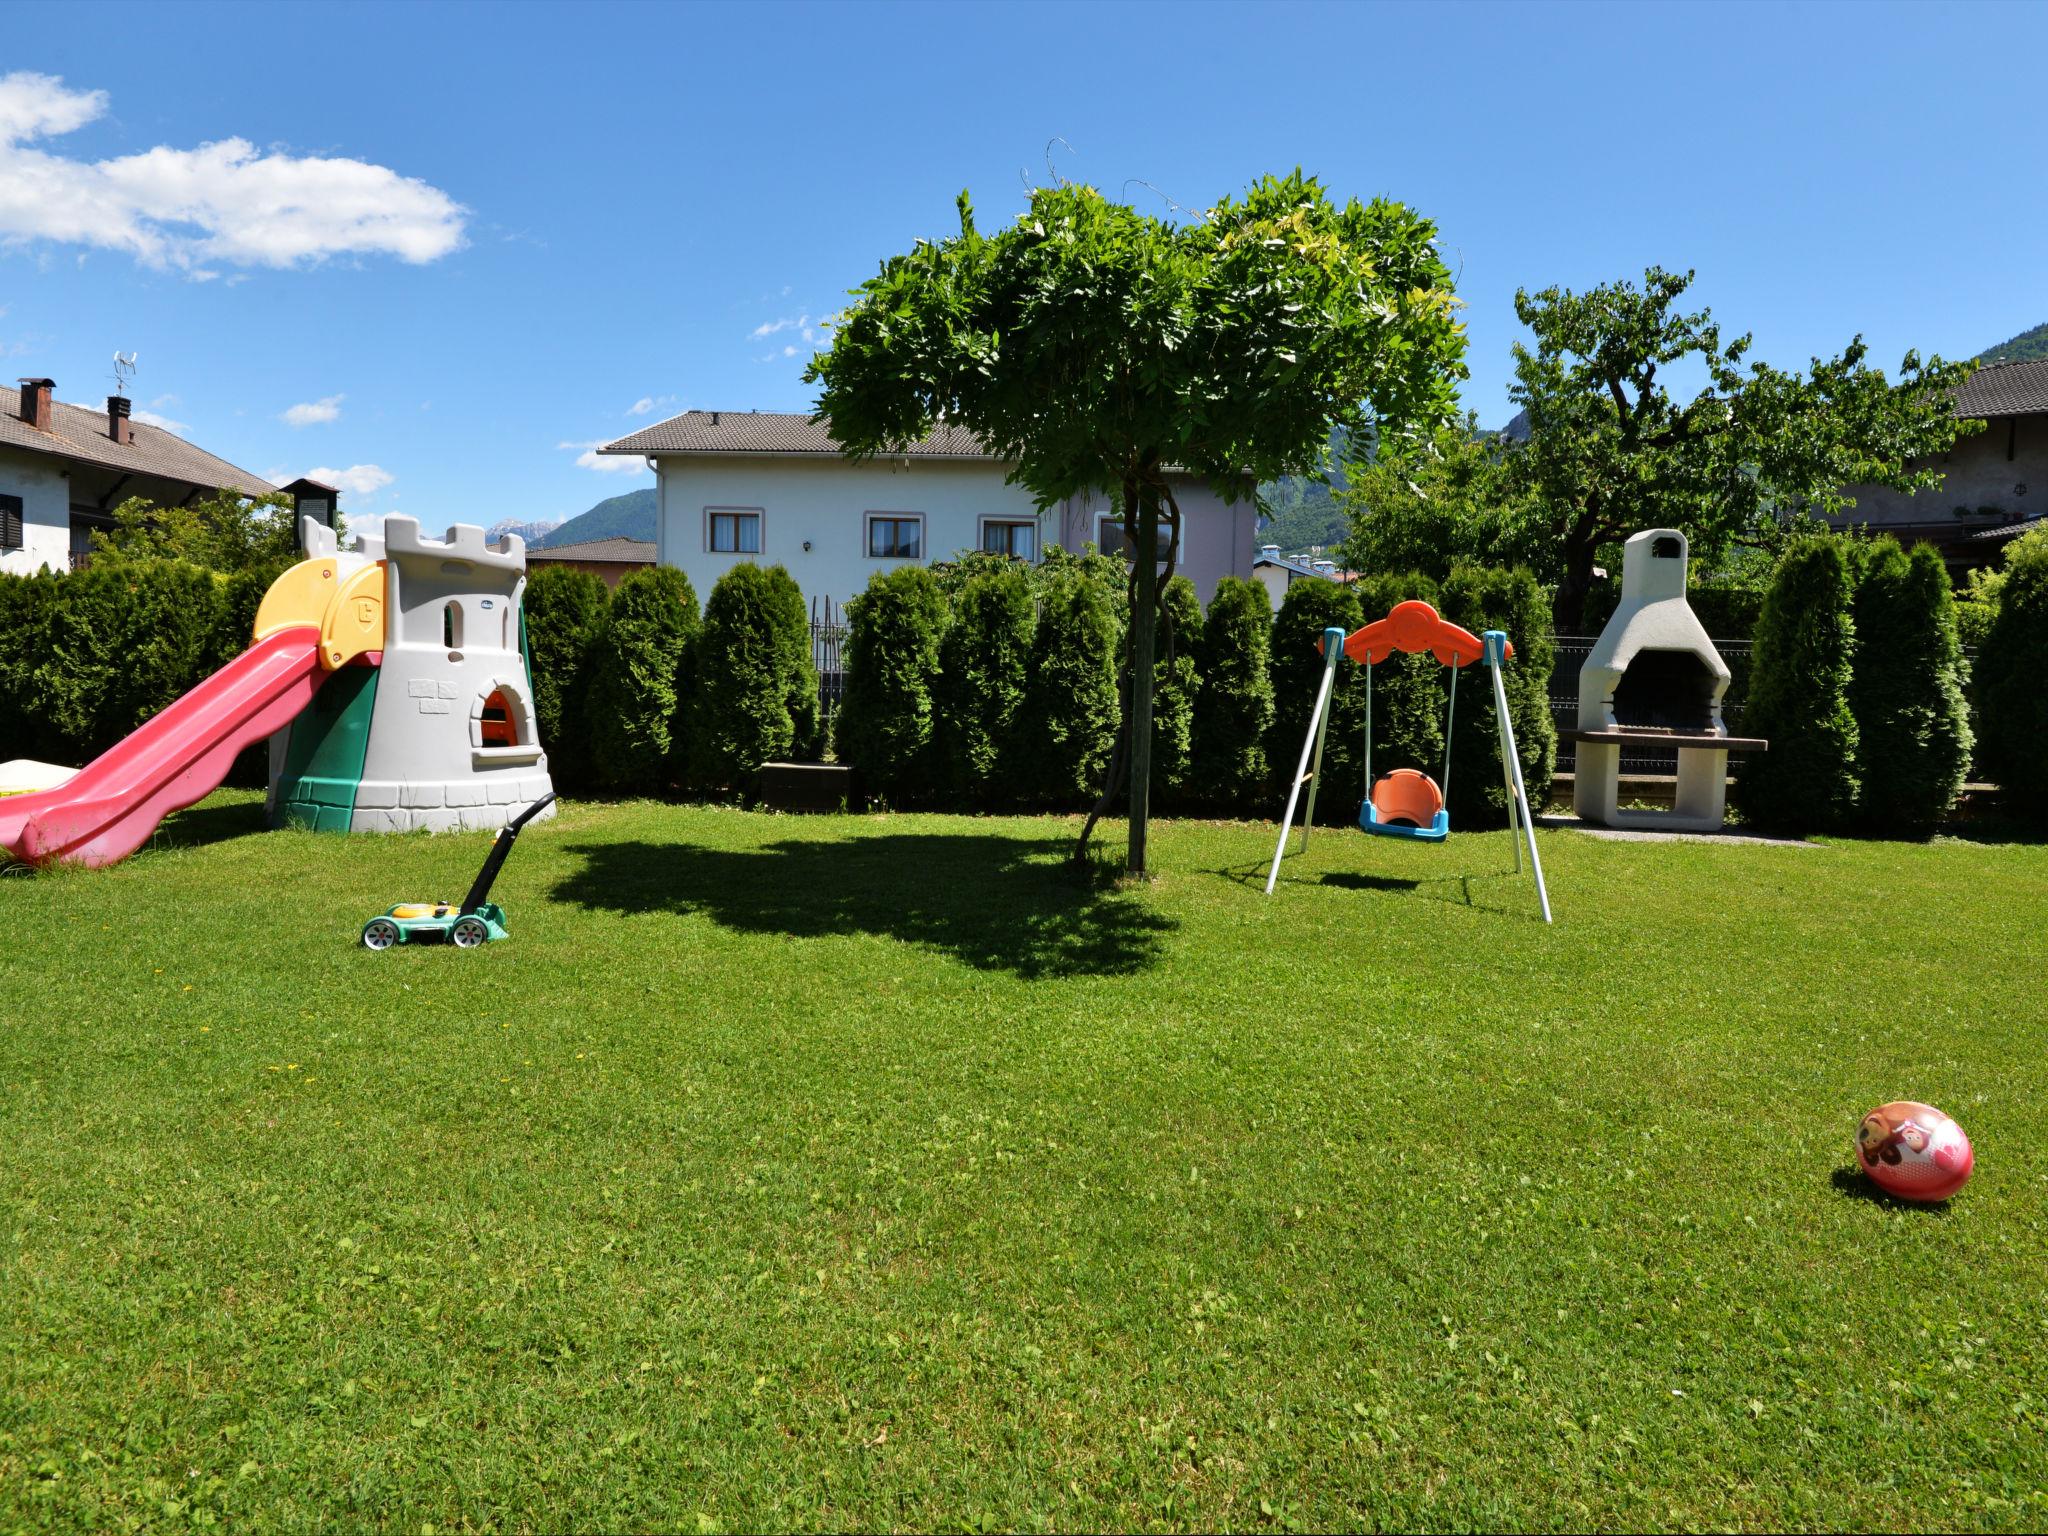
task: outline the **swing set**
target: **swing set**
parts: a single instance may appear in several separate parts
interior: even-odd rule
[[[1309,786],[1301,849],[1305,853],[1311,828],[1338,663],[1346,657],[1366,667],[1364,761],[1367,792],[1360,809],[1359,826],[1369,834],[1433,843],[1445,841],[1450,829],[1446,798],[1450,778],[1452,737],[1459,670],[1480,661],[1490,670],[1517,874],[1524,839],[1545,922],[1552,921],[1501,670],[1514,651],[1504,632],[1490,629],[1480,637],[1441,618],[1430,604],[1412,600],[1399,603],[1388,616],[1348,635],[1339,627],[1325,629],[1322,644],[1325,663],[1298,768],[1292,781],[1265,890],[1271,896],[1292,830],[1294,815],[1303,785]],[[1450,670],[1442,785],[1417,769],[1398,768],[1375,782],[1372,771],[1372,670],[1395,652],[1430,653]]]

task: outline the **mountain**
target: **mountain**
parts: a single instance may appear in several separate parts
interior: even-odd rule
[[[557,548],[565,545],[618,537],[654,542],[656,535],[656,490],[648,487],[606,499],[579,515],[571,518],[531,544],[531,548]]]
[[[515,534],[521,537],[529,547],[534,547],[549,533],[561,525],[558,521],[537,521],[525,522],[506,518],[491,526],[487,531],[487,536],[493,540],[508,534]]]
[[[2014,362],[2040,360],[2048,357],[2048,322],[2044,322],[1978,354],[1975,360],[1981,362]]]

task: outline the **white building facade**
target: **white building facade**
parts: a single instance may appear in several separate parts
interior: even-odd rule
[[[1005,481],[1010,466],[987,455],[966,432],[943,429],[901,454],[857,462],[844,458],[827,430],[804,416],[692,411],[608,445],[604,453],[646,456],[657,475],[657,561],[684,571],[702,600],[723,573],[742,561],[783,565],[814,604],[840,606],[864,589],[872,575],[906,564],[932,565],[980,549],[1037,561],[1047,546],[1121,548],[1122,535],[1112,507],[1101,494],[1079,496],[1041,514],[1025,490]],[[1250,575],[1257,513],[1251,498],[1229,504],[1197,480],[1184,476],[1173,483],[1184,524],[1178,571],[1192,580],[1205,604],[1223,575]]]

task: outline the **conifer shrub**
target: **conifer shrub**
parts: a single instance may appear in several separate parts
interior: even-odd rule
[[[946,792],[974,808],[993,809],[1020,802],[1030,795],[1024,743],[1018,737],[1037,619],[1030,577],[1019,561],[980,561],[952,590],[952,620],[941,643],[938,732]]]
[[[1111,585],[1079,559],[1039,571],[1039,609],[1023,703],[1021,734],[1028,745],[1022,780],[1033,800],[1070,809],[1089,804],[1098,794],[1121,721],[1121,707],[1117,684],[1121,637]]]
[[[1375,780],[1398,768],[1417,769],[1440,783],[1443,775],[1443,732],[1446,704],[1446,669],[1431,655],[1396,652],[1372,668],[1370,683],[1373,735],[1372,774]],[[1441,598],[1435,582],[1422,573],[1383,574],[1362,577],[1354,586],[1364,625],[1386,617],[1402,601],[1417,600],[1436,605]],[[1350,812],[1356,817],[1365,791],[1363,772],[1363,711],[1359,716],[1361,794],[1350,796]],[[1360,687],[1366,679],[1363,667],[1346,662],[1347,671],[1356,674],[1351,686]]]
[[[1794,832],[1836,830],[1852,823],[1858,802],[1858,731],[1849,698],[1855,643],[1850,566],[1840,540],[1826,534],[1795,539],[1781,558],[1768,591],[1756,633],[1751,684],[1743,721],[1744,734],[1767,739],[1768,751],[1745,757],[1735,788],[1736,805],[1746,819],[1765,829]]]
[[[1273,611],[1265,587],[1249,578],[1225,577],[1219,582],[1204,619],[1199,664],[1202,683],[1200,706],[1194,713],[1194,801],[1213,810],[1242,815],[1270,814],[1266,743],[1274,718],[1271,654]]]
[[[950,610],[935,575],[922,566],[902,566],[872,575],[865,590],[846,605],[845,692],[835,724],[839,759],[857,766],[866,790],[895,805],[928,802],[941,781],[936,692]]]
[[[792,738],[787,757],[796,761],[819,761],[827,745],[808,612],[801,590],[786,568],[778,564],[767,568],[770,591],[770,617],[783,693],[792,723]]]
[[[610,590],[595,573],[545,563],[530,570],[523,598],[523,623],[536,726],[557,789],[584,788],[599,780],[592,752],[586,706],[594,677]]]
[[[706,600],[702,627],[691,647],[685,733],[690,776],[703,788],[724,792],[747,791],[762,764],[816,751],[817,723],[816,684],[808,649],[808,630],[794,582],[782,568],[741,563],[722,575]]]
[[[1515,650],[1501,674],[1529,806],[1538,815],[1547,807],[1556,761],[1557,734],[1547,695],[1554,660],[1548,596],[1527,569],[1460,566],[1445,581],[1438,606],[1443,617],[1479,636],[1489,629],[1503,631]],[[1508,801],[1492,676],[1482,661],[1460,669],[1447,802],[1453,827],[1472,829],[1506,825]]]
[[[1349,587],[1321,579],[1299,579],[1289,587],[1273,623],[1271,671],[1274,706],[1273,723],[1267,738],[1267,756],[1274,780],[1268,795],[1276,817],[1283,808],[1302,750],[1325,662],[1322,645],[1324,629],[1335,626],[1350,634],[1363,623],[1358,595]],[[1335,678],[1317,798],[1318,822],[1338,823],[1356,818],[1365,790],[1361,755],[1365,682],[1362,668],[1343,660]]]
[[[1176,574],[1164,587],[1160,596],[1161,613],[1154,669],[1154,710],[1151,768],[1152,804],[1163,810],[1183,809],[1193,802],[1195,791],[1195,727],[1203,681],[1200,666],[1204,616],[1196,590],[1189,578]]]
[[[627,574],[606,604],[593,641],[585,727],[596,779],[607,788],[628,793],[660,793],[674,784],[684,741],[682,684],[699,623],[696,595],[684,574],[671,567],[659,566]]]
[[[70,757],[43,715],[37,674],[41,659],[46,653],[45,632],[56,605],[62,578],[44,569],[32,575],[0,574],[0,760],[22,757],[62,761]]]
[[[84,570],[57,577],[49,590],[53,599],[40,627],[41,646],[30,685],[30,707],[54,738],[62,759],[83,764],[108,748],[208,675],[221,624],[222,583],[213,573],[183,560],[151,559],[103,559]]]
[[[2048,532],[2036,531],[2017,540],[2007,551],[1996,614],[1976,663],[1982,738],[1980,758],[1984,773],[2001,788],[2001,805],[2016,817],[2037,822],[2048,821],[2048,661]]]
[[[1890,538],[1878,542],[1859,582],[1853,610],[1857,640],[1850,695],[1859,738],[1860,822],[1865,830],[1887,836],[1930,837],[1953,805],[1965,781],[1973,743],[1965,694],[1965,673],[1951,584],[1944,562],[1930,545],[1916,545],[1909,554]]]

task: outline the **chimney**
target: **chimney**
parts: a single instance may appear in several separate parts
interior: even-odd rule
[[[110,395],[107,400],[108,436],[115,444],[128,445],[132,443],[132,428],[130,420],[131,403],[127,398],[117,395]]]
[[[54,382],[47,378],[21,378],[19,382],[19,419],[39,431],[52,432]]]

